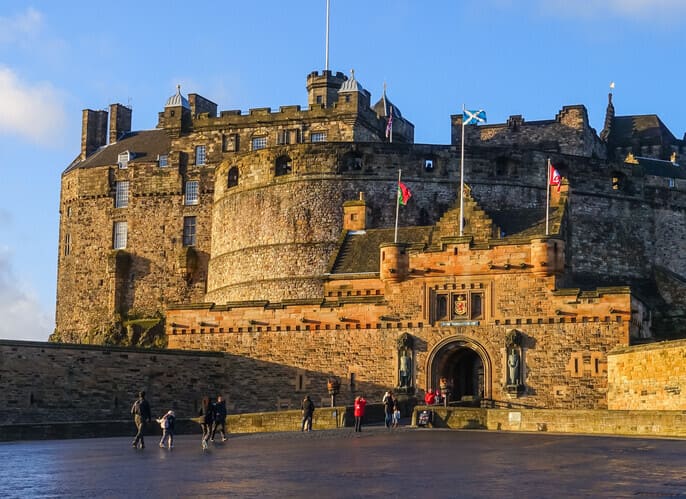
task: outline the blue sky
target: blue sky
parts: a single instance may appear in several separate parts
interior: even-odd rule
[[[60,174],[80,151],[81,109],[104,109],[115,101],[133,107],[133,129],[152,129],[167,99],[181,83],[183,93],[197,93],[216,102],[221,110],[300,104],[306,106],[305,78],[309,72],[325,68],[325,0],[255,0],[243,2],[197,0],[191,3],[165,0],[101,2],[73,0],[3,0],[0,4],[0,166],[5,189],[0,197],[0,338],[46,340],[54,325]],[[563,105],[585,104],[593,127],[602,129],[610,81],[615,81],[614,99],[617,115],[657,113],[679,139],[686,130],[686,101],[683,97],[683,55],[686,36],[686,2],[682,0],[408,0],[331,0],[330,69],[347,72],[354,68],[357,80],[371,92],[375,103],[386,81],[389,97],[415,126],[415,142],[446,144],[450,141],[449,116],[460,111],[462,104],[487,109],[489,123],[503,122],[512,114],[522,114],[526,120],[552,119]]]

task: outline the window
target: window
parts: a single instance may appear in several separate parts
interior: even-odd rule
[[[436,305],[436,319],[441,320],[448,319],[448,309],[447,305],[448,301],[446,295],[438,295]]]
[[[223,152],[239,152],[239,134],[227,134],[222,136],[222,148]]]
[[[122,249],[126,248],[127,244],[127,222],[114,222],[113,235],[113,249]]]
[[[322,104],[323,100],[323,96],[321,95],[317,95],[316,98],[316,103],[318,104]]]
[[[311,136],[311,142],[325,142],[327,137],[327,136],[326,132],[312,132],[310,138]]]
[[[183,237],[183,246],[195,246],[196,242],[196,216],[189,216],[184,218]]]
[[[184,205],[194,205],[198,204],[199,200],[199,181],[187,181],[185,185],[185,196]]]
[[[125,151],[123,152],[118,154],[118,167],[121,169],[126,169],[128,166],[128,162],[132,159],[132,155],[129,151]]]
[[[198,146],[196,146],[195,151],[195,164],[199,166],[201,165],[205,165],[206,163],[206,146],[202,145]]]
[[[254,137],[252,140],[252,149],[253,151],[263,149],[267,147],[267,139],[266,135],[261,137]]]
[[[470,312],[470,319],[474,320],[483,319],[483,293],[472,293],[470,296],[471,301]]]
[[[280,176],[285,175],[291,173],[292,169],[292,162],[290,157],[286,156],[282,156],[277,158],[275,168],[275,176]]]
[[[235,165],[229,169],[228,174],[228,184],[227,184],[229,188],[234,187],[238,185],[238,181],[239,173],[238,169]]]
[[[432,172],[434,167],[434,164],[433,159],[425,159],[424,164],[424,168],[426,172]]]
[[[71,237],[69,233],[67,233],[66,235],[65,233],[63,252],[64,256],[68,256],[70,254],[71,250]]]
[[[163,154],[158,156],[158,166],[161,167],[167,167],[168,165],[168,156],[167,154]]]
[[[129,181],[116,181],[115,208],[123,208],[128,206],[129,192]]]

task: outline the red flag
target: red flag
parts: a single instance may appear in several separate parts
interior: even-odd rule
[[[398,203],[401,205],[406,205],[408,200],[411,196],[411,193],[409,189],[406,185],[399,181],[398,186]]]
[[[560,191],[561,183],[561,176],[555,167],[551,164],[550,167],[550,185],[553,186],[557,186],[557,191],[559,192]]]

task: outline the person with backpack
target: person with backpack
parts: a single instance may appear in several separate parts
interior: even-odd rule
[[[137,433],[133,442],[131,447],[145,449],[144,440],[144,432],[146,424],[151,421],[151,412],[149,403],[145,398],[145,392],[141,390],[138,394],[138,399],[132,404],[131,413],[134,417],[134,422],[137,429]]]
[[[218,429],[221,436],[221,441],[224,442],[227,440],[225,434],[225,425],[227,414],[227,410],[226,403],[222,396],[218,394],[217,401],[213,404],[214,410],[214,420],[212,428],[212,432],[210,440],[214,442],[215,435]]]
[[[160,425],[162,429],[162,437],[159,444],[159,447],[164,448],[165,446],[165,440],[168,440],[168,445],[169,449],[173,448],[174,427],[175,419],[175,413],[170,409],[166,414],[156,420]]]

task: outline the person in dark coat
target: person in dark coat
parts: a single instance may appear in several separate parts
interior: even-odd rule
[[[142,450],[145,446],[144,441],[144,432],[146,424],[151,421],[151,410],[148,402],[145,398],[145,392],[141,390],[138,394],[138,399],[133,404],[131,410],[137,430],[137,433],[131,447],[135,448],[140,447]]]
[[[204,451],[208,448],[208,442],[211,435],[211,431],[214,419],[214,408],[209,397],[203,397],[199,412],[201,429],[202,429],[202,439],[201,444]]]
[[[308,394],[303,400],[301,404],[302,420],[301,431],[311,431],[312,427],[312,420],[315,407]]]
[[[221,437],[222,442],[226,441],[225,430],[225,425],[227,414],[226,402],[221,395],[218,395],[217,400],[214,404],[214,421],[212,427],[211,441],[214,442],[216,432],[219,430]]]

